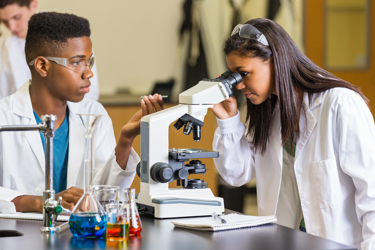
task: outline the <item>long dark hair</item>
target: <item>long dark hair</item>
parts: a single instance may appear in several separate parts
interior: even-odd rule
[[[305,114],[301,100],[301,93],[305,92],[308,94],[310,103],[314,93],[319,93],[335,87],[342,87],[351,89],[360,95],[368,105],[368,100],[361,92],[359,88],[335,76],[319,67],[315,64],[304,54],[299,49],[284,29],[279,25],[271,20],[258,18],[251,20],[245,23],[251,25],[258,29],[268,40],[269,46],[266,46],[255,40],[242,38],[237,33],[226,40],[224,48],[225,55],[229,55],[232,52],[242,56],[257,57],[265,61],[272,58],[274,66],[274,78],[277,96],[271,95],[271,98],[258,105],[253,104],[247,98],[247,113],[246,120],[248,123],[248,129],[247,134],[251,136],[254,149],[262,154],[266,151],[274,109],[278,101],[280,108],[280,119],[281,125],[282,145],[284,146],[288,138],[293,141],[296,137],[295,132],[300,130],[298,122],[300,115]]]

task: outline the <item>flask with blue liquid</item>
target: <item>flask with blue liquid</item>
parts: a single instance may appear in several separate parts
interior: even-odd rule
[[[92,139],[93,132],[97,123],[101,116],[100,115],[84,114],[78,114],[85,130],[85,149],[83,165],[84,173],[84,179],[85,187],[83,195],[75,206],[69,220],[69,228],[74,237],[95,238],[102,237],[106,230],[106,216],[103,208],[94,194],[94,186],[90,187],[93,177],[93,168],[94,170]]]

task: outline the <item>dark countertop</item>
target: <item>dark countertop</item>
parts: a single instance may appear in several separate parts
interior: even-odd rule
[[[197,231],[186,229],[175,228],[171,222],[173,219],[158,220],[146,215],[142,215],[141,218],[143,226],[142,237],[129,239],[129,242],[108,242],[104,239],[82,239],[73,237],[68,229],[59,234],[48,235],[38,232],[43,222],[39,221],[4,219],[0,219],[0,230],[17,230],[23,233],[23,236],[13,237],[0,237],[0,250],[10,249],[14,250],[35,249],[39,250],[48,249],[143,249],[167,250],[171,249],[188,250],[198,250],[202,249],[223,250],[233,249],[237,250],[248,249],[260,249],[265,250],[270,249],[275,250],[280,249],[284,250],[303,249],[355,249],[344,245],[275,224],[243,229],[218,232],[213,232]]]

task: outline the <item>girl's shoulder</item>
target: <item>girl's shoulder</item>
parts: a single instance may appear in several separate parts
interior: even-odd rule
[[[325,91],[321,93],[321,100],[323,104],[325,104],[336,105],[341,106],[345,104],[354,105],[362,103],[366,105],[362,97],[356,92],[350,89],[341,87],[337,87]]]

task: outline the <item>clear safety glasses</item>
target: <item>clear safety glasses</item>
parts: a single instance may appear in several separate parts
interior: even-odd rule
[[[268,40],[266,38],[260,31],[253,26],[249,24],[238,24],[233,30],[231,34],[231,36],[232,36],[238,33],[241,38],[250,39],[252,39],[256,40],[266,46],[269,46]]]
[[[47,57],[43,57],[45,58],[67,68],[71,70],[79,73],[83,73],[86,69],[87,65],[91,70],[93,66],[95,61],[95,58],[96,57],[92,56],[88,59],[80,58],[76,57],[70,58]],[[36,58],[30,62],[29,65],[31,66],[35,63]]]

